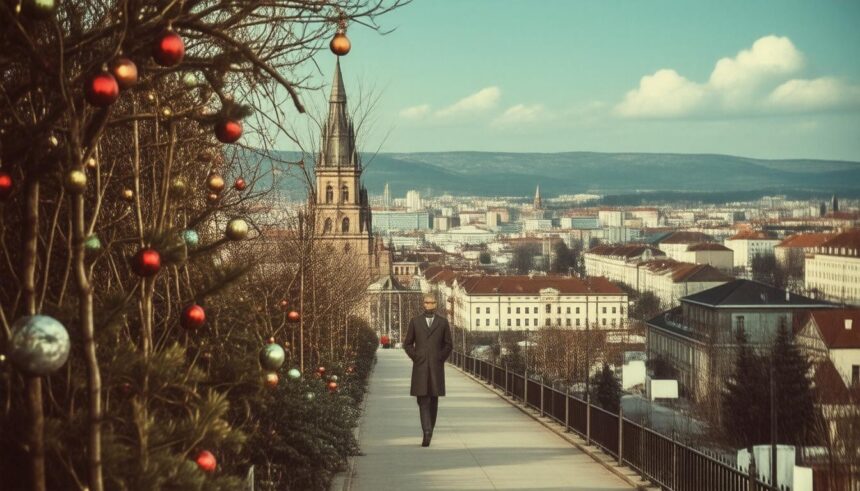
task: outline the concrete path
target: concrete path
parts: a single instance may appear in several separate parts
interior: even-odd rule
[[[440,398],[438,418],[431,446],[422,449],[418,408],[414,397],[409,396],[411,362],[403,351],[379,349],[378,361],[370,380],[365,412],[360,429],[360,442],[363,455],[355,458],[354,471],[350,480],[352,490],[412,490],[435,489],[604,490],[633,489],[621,479],[555,434],[450,365],[446,366],[447,397]]]

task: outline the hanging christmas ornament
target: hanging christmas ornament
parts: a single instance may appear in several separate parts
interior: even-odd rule
[[[133,200],[134,196],[134,191],[129,188],[124,188],[121,194],[123,200],[130,202]]]
[[[73,169],[66,174],[64,181],[64,185],[67,191],[73,194],[78,194],[83,193],[86,189],[87,181],[87,177],[84,171],[77,169]]]
[[[243,132],[243,128],[241,122],[231,119],[223,119],[216,124],[215,129],[215,134],[218,140],[223,143],[230,144],[236,142],[241,136]]]
[[[183,240],[187,247],[192,248],[196,247],[199,243],[199,237],[198,233],[194,230],[190,229],[186,229],[181,232],[181,236]]]
[[[199,452],[195,460],[199,468],[204,472],[211,473],[215,471],[217,467],[217,461],[214,455],[210,451],[204,450]]]
[[[330,42],[330,48],[333,53],[338,56],[344,56],[348,54],[351,48],[351,44],[345,33],[339,29]]]
[[[225,180],[219,175],[214,173],[209,175],[206,183],[209,190],[215,193],[220,193],[225,187]]]
[[[84,246],[86,250],[94,252],[101,250],[102,244],[98,236],[94,234],[88,236],[84,242]]]
[[[346,372],[346,373],[350,374],[353,373],[354,369],[351,365],[350,367],[347,367]]]
[[[96,169],[98,165],[96,159],[93,157],[89,157],[85,163],[85,166],[90,169]]]
[[[315,398],[315,394],[312,392],[307,392],[305,395],[305,399],[308,401],[313,401]]]
[[[300,321],[301,317],[299,312],[295,310],[290,310],[287,315],[287,318],[288,322],[294,323],[298,323]]]
[[[273,388],[278,386],[279,380],[277,373],[271,372],[265,374],[265,383],[268,387]]]
[[[150,92],[146,94],[147,101],[150,102],[155,102],[156,100],[156,95],[152,92]]]
[[[143,248],[135,255],[132,261],[132,268],[136,274],[142,277],[147,277],[155,275],[160,270],[161,264],[161,258],[159,252],[152,248]]]
[[[330,381],[337,382],[339,380],[337,375],[331,375],[329,379]]]
[[[289,301],[286,299],[282,299],[279,304],[282,309],[286,309],[289,305]]]
[[[274,344],[275,342],[275,338],[272,336],[271,336],[266,340],[267,344]]]
[[[220,195],[216,193],[211,193],[207,195],[207,201],[211,204],[217,204],[217,203],[220,199]]]
[[[59,145],[59,141],[57,137],[53,135],[52,135],[48,137],[48,143],[51,147],[55,147],[55,148]]]
[[[184,43],[181,37],[176,33],[168,29],[159,36],[153,50],[152,54],[155,62],[164,67],[171,67],[180,63],[184,57],[185,51]]]
[[[180,318],[180,323],[182,327],[188,330],[194,330],[203,326],[206,319],[205,311],[202,307],[196,304],[193,304],[186,307],[183,311]]]
[[[171,180],[171,190],[174,194],[179,195],[183,194],[187,189],[187,184],[185,180],[181,177],[176,177]]]
[[[110,70],[119,86],[122,89],[127,89],[136,85],[138,81],[138,72],[136,64],[128,58],[124,57],[120,57],[111,62]]]
[[[288,377],[294,380],[296,380],[300,378],[301,377],[301,373],[298,369],[294,368],[293,368],[288,371]]]
[[[0,170],[0,200],[4,200],[11,194],[13,186],[13,180],[11,175],[7,172]]]
[[[55,12],[57,5],[57,0],[24,0],[22,7],[22,9],[26,15],[35,18],[45,18],[51,15]]]
[[[265,346],[260,353],[260,361],[263,368],[274,371],[281,367],[285,361],[286,357],[286,353],[280,345],[272,343]]]
[[[195,73],[189,72],[184,75],[182,79],[183,84],[188,88],[196,87],[199,83],[197,75]]]
[[[173,114],[172,109],[169,107],[165,107],[161,109],[162,118],[165,119],[169,119]]]
[[[227,225],[226,231],[226,235],[229,239],[234,241],[243,240],[247,237],[249,229],[247,222],[240,218],[236,218],[229,221]]]
[[[21,371],[30,374],[41,376],[50,374],[60,368],[67,360],[70,350],[70,339],[68,333],[63,325],[52,317],[43,315],[23,316],[12,324],[12,336],[9,341],[8,354],[11,361]]]
[[[321,374],[319,375],[324,375],[326,370],[327,369],[323,366],[321,366],[317,368],[317,373]]]
[[[99,107],[107,107],[116,101],[119,96],[119,86],[115,77],[110,72],[102,72],[88,79],[85,86],[85,95],[88,102],[93,105]]]
[[[336,382],[329,382],[327,385],[327,387],[330,393],[333,393],[337,391],[338,385]]]
[[[242,191],[246,189],[246,183],[244,179],[242,178],[237,178],[234,183],[234,188],[238,191]]]

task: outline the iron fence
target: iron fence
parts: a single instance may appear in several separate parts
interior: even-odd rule
[[[515,373],[503,366],[455,352],[450,359],[451,363],[526,405],[564,426],[566,430],[579,434],[589,445],[594,444],[613,457],[621,464],[631,467],[648,480],[668,491],[697,491],[701,489],[735,491],[790,491],[789,487],[783,485],[776,488],[754,477],[755,470],[738,470],[733,466],[628,419],[624,418],[623,413],[613,413],[571,394],[545,384],[543,380],[527,373]]]

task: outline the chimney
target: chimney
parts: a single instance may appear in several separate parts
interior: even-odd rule
[[[847,318],[845,319],[844,320],[844,326],[845,330],[852,330],[853,326],[853,319]]]

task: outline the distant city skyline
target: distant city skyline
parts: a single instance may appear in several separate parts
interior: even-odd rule
[[[379,20],[383,30],[396,29],[385,37],[358,24],[349,28],[354,50],[341,61],[352,110],[357,107],[359,92],[373,86],[380,98],[372,116],[375,125],[359,144],[363,149],[389,152],[470,150],[522,152],[552,152],[571,151],[713,153],[763,158],[806,158],[860,161],[860,29],[860,2],[732,1],[718,4],[671,1],[648,3],[607,1],[581,2],[556,1],[518,2],[418,0]],[[322,72],[314,76],[327,85],[335,62],[324,52],[316,59]],[[287,149],[295,146],[284,138],[278,146]]]

